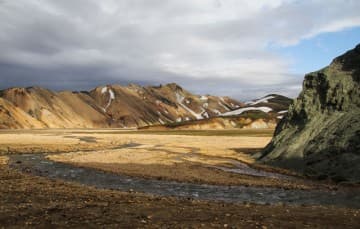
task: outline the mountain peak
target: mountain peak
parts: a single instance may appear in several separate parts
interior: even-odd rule
[[[167,87],[168,87],[174,91],[178,91],[178,90],[182,91],[184,89],[182,87],[175,83],[170,83],[165,85]]]
[[[330,66],[333,65],[340,65],[340,69],[343,71],[352,71],[354,80],[358,81],[359,83],[360,79],[360,44],[358,44],[355,48],[336,58],[335,58]]]

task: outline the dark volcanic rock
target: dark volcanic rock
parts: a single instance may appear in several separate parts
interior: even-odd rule
[[[315,176],[321,178],[330,178],[336,181],[343,181],[360,182],[360,84],[360,44],[356,48],[335,59],[329,66],[319,71],[307,74],[303,83],[303,89],[299,96],[289,108],[288,114],[278,125],[272,140],[263,152],[259,160],[278,166],[292,169],[310,176]]]

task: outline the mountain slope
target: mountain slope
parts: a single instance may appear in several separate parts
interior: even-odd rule
[[[211,117],[207,119],[189,121],[165,124],[167,125],[146,127],[146,129],[175,129],[180,130],[184,129],[197,130],[220,129],[252,128],[275,128],[276,124],[282,119],[288,108],[292,100],[280,95],[272,94],[243,104],[233,110],[226,110],[225,112],[219,113],[215,117]]]
[[[224,97],[210,96],[202,96],[194,95],[175,84],[169,84],[162,86],[143,87],[134,84],[127,86],[113,85],[98,87],[91,91],[90,95],[102,109],[104,113],[108,115],[112,118],[113,122],[120,126],[127,127],[136,127],[157,124],[161,124],[194,120],[199,120],[216,116],[224,112],[240,107],[242,103],[232,99]]]
[[[162,85],[155,87],[143,87],[133,84],[128,86],[112,85],[98,87],[88,92],[72,92],[68,91],[54,92],[40,87],[18,88],[11,88],[0,91],[1,105],[1,128],[95,128],[118,127],[138,127],[157,124],[160,124],[207,119],[243,106],[243,104],[237,101],[227,97],[208,96],[200,96],[192,94],[175,84]]]
[[[263,97],[262,98],[251,101],[245,103],[245,105],[238,109],[221,114],[220,116],[230,116],[242,114],[242,113],[246,112],[261,111],[265,113],[273,114],[277,114],[279,119],[281,119],[286,112],[287,114],[287,110],[292,101],[290,98],[280,95],[275,94],[271,94]]]
[[[0,129],[9,128],[13,129],[22,128],[26,129],[35,128],[42,128],[46,127],[45,125],[37,120],[26,113],[21,109],[15,106],[6,100],[2,98],[0,98]]]
[[[41,126],[51,128],[74,128],[97,127],[107,127],[106,116],[90,97],[85,94],[82,94],[67,92],[56,93],[49,90],[38,87],[30,87],[28,88],[13,88],[7,89],[1,92],[3,100],[5,99],[14,106],[20,109],[28,115],[42,124]]]
[[[338,181],[343,181],[360,182],[360,68],[360,44],[356,48],[335,59],[329,66],[319,71],[306,75],[303,85],[303,89],[300,95],[290,107],[288,113],[276,128],[274,138],[264,151],[260,160],[283,167],[293,169],[308,175],[324,178],[328,177]]]
[[[116,85],[110,85],[98,87],[90,91],[74,92],[67,91],[55,92],[40,87],[18,88],[11,88],[1,91],[0,95],[3,113],[0,128],[100,128],[115,127],[128,128],[158,125],[170,125],[179,127],[183,124],[199,123],[201,129],[211,125],[215,128],[262,128],[273,127],[282,116],[282,112],[287,109],[290,99],[277,95],[271,95],[248,104],[242,103],[228,97],[221,97],[209,95],[195,95],[187,91],[175,83],[165,85],[144,87],[133,84],[128,86]],[[265,106],[267,112],[262,112]],[[261,119],[251,119],[257,116]]]

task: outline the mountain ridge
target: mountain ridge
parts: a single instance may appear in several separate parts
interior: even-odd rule
[[[250,106],[226,96],[196,95],[191,93],[175,83],[168,83],[170,84],[155,86],[143,86],[132,84],[125,86],[118,84],[99,86],[89,91],[66,91],[66,90],[55,92],[48,89],[36,86],[21,88],[14,87],[6,89],[0,91],[0,97],[3,101],[0,110],[1,119],[0,128],[106,128],[110,127],[129,128],[157,125],[162,125],[170,123],[179,123],[206,119],[221,116],[222,114]],[[290,98],[285,103],[279,106],[288,106]],[[13,113],[17,115],[11,117]]]

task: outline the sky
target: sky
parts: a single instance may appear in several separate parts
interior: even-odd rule
[[[201,94],[227,95],[242,100],[257,98],[270,93],[278,93],[295,98],[300,91],[304,74],[317,70],[329,64],[333,58],[356,46],[360,41],[360,0],[354,0],[172,0],[60,0],[0,0],[0,88],[15,87],[40,86],[55,90],[88,90],[100,85],[137,83],[143,85],[156,85],[174,82],[194,93]]]

